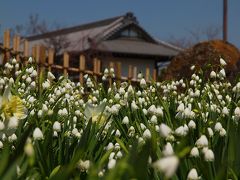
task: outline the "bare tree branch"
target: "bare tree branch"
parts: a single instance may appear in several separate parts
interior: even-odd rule
[[[189,35],[186,37],[182,37],[178,38],[172,35],[168,38],[167,42],[168,42],[179,47],[184,48],[188,48],[201,41],[202,40],[208,40],[219,39],[221,34],[222,27],[221,26],[217,26],[211,25],[203,29],[199,28],[193,30],[189,30],[187,31]]]

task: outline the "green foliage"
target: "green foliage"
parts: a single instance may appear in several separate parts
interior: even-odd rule
[[[238,141],[240,134],[239,120],[240,116],[239,102],[240,98],[240,82],[233,85],[226,80],[221,72],[216,72],[217,76],[212,75],[207,81],[203,81],[203,71],[195,72],[190,81],[185,80],[165,82],[151,82],[146,84],[143,80],[134,87],[125,82],[120,84],[112,83],[110,88],[95,82],[91,76],[85,77],[85,84],[75,84],[65,77],[55,80],[51,73],[37,73],[35,65],[30,60],[25,68],[19,69],[17,63],[13,60],[0,71],[4,74],[0,78],[0,91],[2,95],[8,85],[11,84],[11,94],[20,97],[27,110],[27,117],[23,119],[17,119],[17,124],[9,125],[12,119],[4,117],[4,113],[9,105],[1,99],[0,110],[0,129],[1,134],[0,141],[0,179],[105,179],[109,180],[116,179],[175,179],[238,179],[240,175],[240,145]],[[3,134],[6,130],[11,130],[11,134]],[[84,114],[87,106],[88,115]],[[193,152],[194,147],[197,152]]]

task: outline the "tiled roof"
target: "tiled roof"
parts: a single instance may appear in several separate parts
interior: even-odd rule
[[[112,51],[122,53],[144,54],[148,55],[169,56],[175,56],[182,49],[179,49],[162,41],[156,40],[139,25],[137,20],[132,13],[127,13],[125,15],[107,19],[78,26],[58,30],[42,34],[29,37],[25,38],[29,40],[31,47],[35,44],[44,44],[44,39],[56,37],[63,37],[69,42],[69,46],[62,51],[77,52],[81,52],[92,48],[97,49],[101,51]],[[123,40],[119,39],[110,39],[111,36],[129,26],[134,26],[140,30],[145,38],[146,42],[128,39]]]

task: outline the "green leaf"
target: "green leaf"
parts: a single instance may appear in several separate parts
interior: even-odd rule
[[[52,171],[49,177],[50,178],[51,178],[58,173],[58,172],[61,167],[60,165],[59,165],[55,167]]]

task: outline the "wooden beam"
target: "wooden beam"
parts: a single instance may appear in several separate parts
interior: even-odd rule
[[[63,60],[63,64],[64,72],[63,70],[64,76],[67,76],[68,72],[69,64],[69,54],[66,52],[64,52]]]
[[[85,69],[85,56],[84,55],[80,55],[79,60],[80,61],[79,64],[79,69],[80,71],[79,76],[79,80],[82,85],[84,81],[83,77]]]
[[[36,46],[35,44],[32,48],[32,56],[34,59],[35,61],[36,59],[36,53],[37,55],[36,50]]]
[[[44,65],[46,60],[46,50],[45,46],[41,45],[39,51],[39,61],[41,65]]]
[[[149,81],[150,74],[150,70],[148,66],[146,69],[145,76],[145,80],[148,81]]]
[[[20,54],[19,56],[20,50],[20,40],[21,40],[20,36],[16,36],[16,54],[17,52],[16,58],[19,62],[20,58]]]
[[[17,45],[16,49],[19,53],[20,51],[20,45],[21,37],[19,36],[17,36]]]
[[[133,67],[134,66],[130,65],[128,67],[128,77],[129,83],[130,83],[133,77]]]
[[[4,34],[4,48],[10,49],[10,30],[9,29],[5,31]]]
[[[101,60],[99,59],[97,59],[97,73],[100,74],[101,72]]]
[[[97,82],[97,68],[98,70],[97,64],[97,60],[98,62],[97,58],[94,58],[93,61],[93,70],[94,78]]]
[[[4,34],[4,42],[3,46],[6,50],[5,54],[4,52],[3,63],[4,63],[10,59],[10,51],[9,53],[10,47],[10,30],[9,29],[5,31]]]
[[[111,61],[109,64],[109,68],[113,68],[114,70],[114,62]]]
[[[28,57],[29,55],[29,43],[25,38],[24,43],[24,57]]]
[[[155,67],[153,70],[153,81],[157,81],[157,69]]]
[[[39,61],[40,71],[42,71],[42,73],[45,69],[46,54],[46,50],[44,46],[42,44],[39,48]]]
[[[137,66],[134,66],[133,69],[133,79],[136,80],[137,78]]]
[[[17,38],[15,35],[13,38],[13,48],[14,54],[16,50]]]
[[[116,65],[116,77],[117,79],[121,79],[121,62],[117,62]]]
[[[35,59],[37,63],[38,64],[39,64],[40,56],[40,45],[36,45],[35,47],[35,51],[36,55],[35,53]]]
[[[51,71],[52,70],[52,66],[54,63],[54,50],[52,49],[48,49],[48,71]]]

